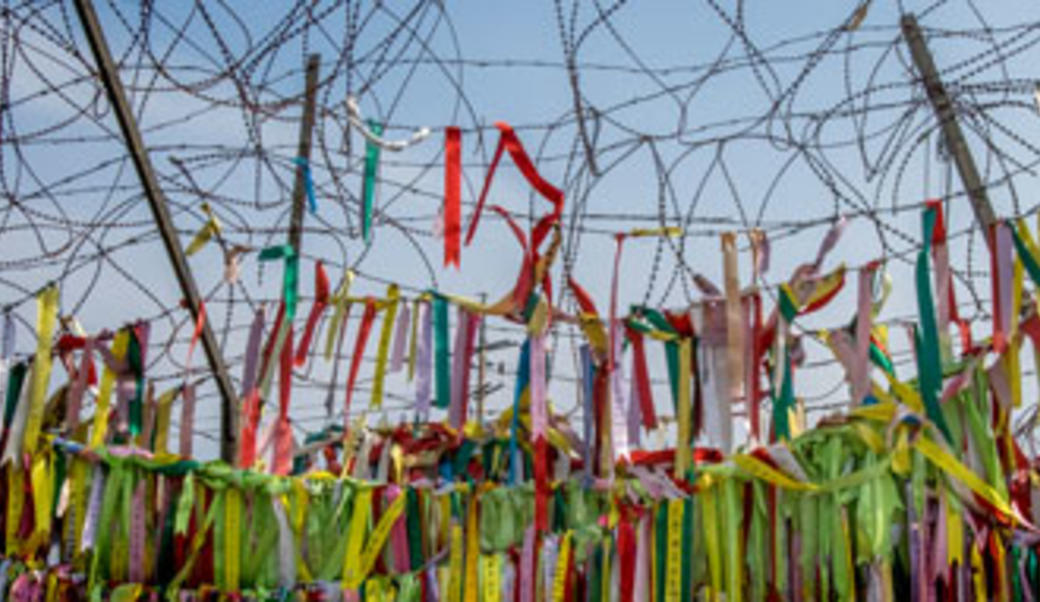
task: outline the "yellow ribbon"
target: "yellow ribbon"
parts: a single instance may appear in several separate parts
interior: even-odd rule
[[[635,238],[642,237],[677,237],[681,236],[683,232],[681,228],[674,226],[665,226],[667,227],[649,228],[638,228],[630,230],[625,237]]]
[[[18,461],[7,464],[8,487],[6,521],[6,541],[7,545],[6,554],[10,556],[21,554],[23,541],[18,535],[25,501],[24,490],[24,472]]]
[[[32,460],[31,477],[33,492],[34,514],[34,528],[29,540],[25,545],[25,551],[31,553],[48,541],[51,524],[52,508],[52,503],[54,499],[54,489],[53,468],[51,464],[52,455],[49,450],[36,455]]]
[[[225,592],[237,592],[240,588],[241,554],[240,546],[241,538],[242,494],[237,488],[227,488],[224,494],[224,547],[225,551],[224,566],[224,578]]]
[[[467,515],[465,561],[465,583],[464,602],[478,602],[478,568],[479,546],[478,515],[478,495],[474,495],[470,500]]]
[[[796,480],[773,468],[752,455],[738,454],[731,458],[735,465],[752,476],[773,485],[787,489],[803,491],[815,491],[820,488],[814,483]]]
[[[339,334],[341,324],[348,311],[350,303],[348,296],[349,290],[354,278],[354,272],[351,270],[347,270],[337,292],[333,298],[334,310],[327,335],[324,353],[325,360],[329,362],[332,358],[333,346]]]
[[[684,501],[680,499],[672,499],[667,502],[667,556],[665,590],[665,600],[671,602],[681,600],[681,586],[683,569],[682,562],[682,524],[684,509]]]
[[[719,523],[720,519],[717,502],[718,488],[713,486],[703,490],[701,503],[703,518],[704,539],[706,544],[711,588],[709,599],[716,599],[719,593],[723,591],[722,562],[720,555]]]
[[[1007,516],[1012,518],[1016,517],[1009,504],[996,490],[932,440],[922,436],[918,438],[914,445],[919,452],[948,475],[960,481],[974,493],[985,500],[1000,512]]]
[[[58,289],[53,285],[45,288],[37,297],[37,324],[36,328],[37,346],[32,375],[31,401],[28,411],[23,439],[23,452],[30,455],[35,452],[44,414],[46,394],[48,389],[52,364],[51,347],[58,307]]]
[[[370,407],[376,409],[381,408],[384,388],[384,384],[389,348],[394,328],[399,299],[399,290],[396,284],[391,284],[388,289],[388,301],[382,327],[378,346],[373,386],[371,396]]]
[[[377,556],[381,552],[394,524],[401,515],[406,505],[407,495],[399,495],[386,510],[377,523],[361,556],[360,563],[360,570],[352,587],[357,587],[367,576],[374,566]]]
[[[103,371],[97,396],[93,427],[91,438],[91,447],[100,447],[104,445],[108,426],[108,415],[110,404],[110,400],[115,381],[116,374],[106,365]],[[116,335],[112,345],[112,355],[117,360],[121,360],[125,357],[129,342],[129,330],[121,329]]]
[[[157,408],[155,428],[155,443],[153,447],[154,454],[162,455],[168,454],[168,441],[172,403],[180,392],[180,387],[176,387],[163,393],[157,402]]]
[[[571,551],[572,532],[568,531],[563,536],[561,542],[555,569],[552,592],[552,602],[563,602],[566,595],[566,581],[568,570]]]
[[[185,255],[189,257],[200,251],[213,236],[221,231],[221,224],[207,203],[202,203],[201,207],[203,211],[207,216],[207,220],[193,238],[185,250]]]
[[[460,598],[460,591],[462,586],[463,568],[463,538],[462,527],[454,522],[451,527],[451,543],[449,559],[449,569],[448,586],[445,598],[446,602],[459,602]]]
[[[991,599],[987,592],[986,581],[986,573],[984,564],[977,545],[971,545],[971,565],[972,581],[974,592],[974,600],[986,600]]]
[[[368,489],[361,489],[357,491],[353,505],[353,509],[348,529],[346,554],[345,554],[342,580],[349,587],[356,588],[364,578],[361,574],[360,558],[364,541],[365,531],[368,525],[371,509],[372,490]]]
[[[482,602],[501,602],[501,573],[502,557],[498,554],[487,555],[481,556],[480,560],[483,586],[482,591]]]

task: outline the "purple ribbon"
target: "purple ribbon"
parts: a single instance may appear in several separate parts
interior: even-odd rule
[[[396,373],[402,371],[407,340],[408,331],[411,315],[410,309],[408,303],[402,303],[398,318],[390,362],[389,373]]]
[[[432,315],[430,303],[423,303],[421,307],[422,315],[420,319],[422,325],[421,332],[421,337],[418,342],[416,364],[416,406],[419,417],[424,418],[429,415],[430,406],[432,359]]]

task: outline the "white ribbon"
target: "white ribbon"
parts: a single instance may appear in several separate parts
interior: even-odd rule
[[[368,142],[374,144],[384,150],[399,152],[404,150],[421,142],[430,135],[431,129],[427,127],[421,127],[408,139],[397,141],[388,140],[373,133],[364,122],[357,100],[352,96],[348,96],[345,103],[348,111],[348,119],[353,126],[358,129]]]

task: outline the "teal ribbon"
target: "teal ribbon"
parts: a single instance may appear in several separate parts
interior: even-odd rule
[[[931,207],[925,210],[923,218],[923,238],[922,247],[918,255],[915,270],[920,327],[917,356],[920,389],[927,416],[941,431],[948,442],[953,441],[939,405],[938,397],[941,387],[942,371],[937,326],[932,298],[928,261],[936,218],[936,210]]]
[[[291,245],[285,244],[270,247],[263,249],[259,256],[260,261],[268,261],[280,259],[284,259],[285,263],[283,278],[283,299],[286,305],[286,323],[290,322],[295,315],[298,303],[299,259],[295,251]]]
[[[1009,219],[1006,223],[1013,236],[1014,245],[1018,254],[1022,261],[1025,268],[1035,286],[1040,286],[1040,265],[1026,246],[1015,225]]]
[[[130,372],[135,378],[135,393],[129,404],[129,430],[132,437],[139,435],[142,429],[142,398],[144,386],[142,354],[141,346],[136,331],[132,328],[128,328],[129,334],[127,353],[127,361]]]
[[[785,354],[783,374],[779,389],[779,395],[774,395],[773,418],[774,432],[777,440],[790,440],[790,431],[788,410],[794,406],[795,402],[792,383],[791,364],[789,354]]]
[[[16,364],[10,369],[7,388],[3,419],[3,425],[6,430],[9,427],[12,421],[21,391],[28,369],[27,363],[22,362]]]
[[[364,241],[368,244],[371,240],[372,215],[374,200],[374,195],[380,152],[380,146],[367,139],[364,169],[362,214],[362,232]],[[372,134],[379,137],[383,131],[383,125],[373,120],[368,120],[367,124]]]
[[[306,195],[308,202],[309,210],[312,214],[316,213],[317,209],[316,197],[312,174],[308,160],[303,157],[295,157],[292,162],[301,169],[303,173]]]
[[[449,362],[450,350],[448,338],[448,303],[441,295],[433,294],[433,314],[435,377],[436,391],[434,405],[440,408],[447,408],[450,404],[451,390],[450,369]]]

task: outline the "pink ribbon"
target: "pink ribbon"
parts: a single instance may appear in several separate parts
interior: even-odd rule
[[[66,432],[70,434],[74,432],[78,425],[83,396],[92,366],[95,341],[93,337],[87,337],[85,341],[79,369],[68,394],[68,404],[66,418]]]
[[[391,543],[393,550],[394,560],[397,572],[402,573],[407,573],[410,569],[410,558],[406,524],[407,518],[403,512],[393,526],[391,533]],[[395,485],[391,485],[387,487],[386,494],[388,505],[398,497],[406,494]]]
[[[463,426],[467,418],[467,402],[469,394],[469,377],[477,316],[470,313],[460,306],[458,312],[458,322],[454,347],[451,390],[451,403],[449,409],[449,423],[452,427],[457,429]]]
[[[519,602],[535,602],[534,596],[535,590],[534,584],[537,578],[535,571],[535,529],[533,523],[525,532],[522,550],[520,574],[519,578],[520,584],[520,597]],[[535,359],[532,354],[532,361]],[[534,346],[532,343],[532,350]]]
[[[195,405],[195,389],[192,383],[187,382],[183,384],[182,395],[182,402],[180,423],[179,430],[179,456],[187,458],[192,456],[192,441]]]
[[[138,484],[133,495],[133,507],[131,511],[131,521],[129,537],[129,580],[134,583],[144,583],[147,578],[145,568],[145,557],[146,535],[147,531],[145,521],[146,502],[145,497],[147,480],[142,479]]]

